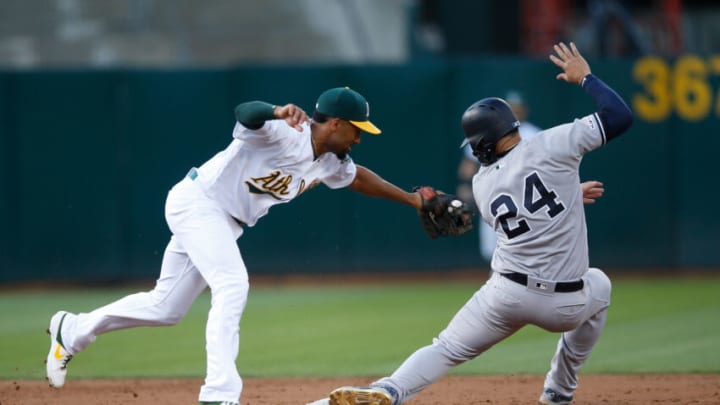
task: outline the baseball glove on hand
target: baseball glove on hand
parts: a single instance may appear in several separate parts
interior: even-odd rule
[[[468,206],[454,195],[438,192],[431,187],[427,186],[417,187],[413,190],[420,194],[422,201],[422,207],[418,212],[419,219],[426,233],[433,239],[438,237],[455,236],[461,235],[469,231],[473,228],[472,217],[472,212]]]

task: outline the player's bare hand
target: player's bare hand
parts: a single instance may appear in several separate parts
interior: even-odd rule
[[[583,194],[583,204],[594,204],[596,199],[602,197],[604,190],[603,183],[598,181],[589,181],[581,183],[581,187]]]
[[[590,67],[587,62],[579,52],[573,42],[570,42],[570,47],[561,42],[553,46],[557,56],[552,53],[549,57],[552,62],[564,71],[555,77],[559,80],[563,80],[570,83],[581,84],[584,77],[591,73]]]
[[[288,125],[294,128],[299,131],[303,131],[302,123],[305,123],[310,121],[309,117],[303,109],[293,104],[287,104],[283,106],[277,106],[274,111],[274,116],[280,119],[284,119]]]

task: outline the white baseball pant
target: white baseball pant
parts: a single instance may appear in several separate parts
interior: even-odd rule
[[[398,393],[398,404],[405,402],[442,377],[454,366],[473,359],[528,324],[533,324],[552,332],[562,332],[549,372],[546,377],[545,387],[567,396],[572,395],[577,387],[577,375],[603,331],[610,302],[611,282],[600,269],[591,268],[583,278],[584,289],[569,293],[548,293],[524,286],[493,273],[485,284],[457,313],[448,325],[431,344],[417,350],[390,376],[374,382],[370,386],[389,386]]]
[[[62,334],[68,350],[73,354],[82,351],[100,335],[111,331],[141,326],[164,326],[176,324],[184,317],[193,302],[207,285],[211,291],[211,305],[206,328],[207,369],[205,382],[200,391],[199,401],[238,402],[243,385],[235,364],[239,348],[239,323],[246,304],[249,286],[247,271],[236,242],[242,234],[242,226],[220,208],[216,202],[208,198],[199,185],[186,178],[171,189],[166,202],[165,213],[167,222],[173,235],[165,250],[160,275],[153,290],[130,295],[108,305],[66,319]]]

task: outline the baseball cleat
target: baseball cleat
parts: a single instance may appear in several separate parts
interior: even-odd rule
[[[329,405],[393,405],[393,398],[389,391],[385,389],[377,387],[357,387],[348,386],[338,388],[331,392],[329,399]]]
[[[570,404],[573,400],[573,396],[565,396],[559,393],[552,389],[546,388],[543,393],[539,399],[539,404],[546,405],[566,405]]]
[[[70,313],[63,311],[59,311],[51,318],[49,327],[46,332],[50,335],[50,348],[46,362],[46,367],[47,379],[51,387],[60,388],[64,385],[67,371],[67,363],[74,357],[64,348],[61,333],[62,326],[66,316]]]
[[[324,398],[322,399],[318,400],[305,404],[308,405],[329,405],[329,398]]]

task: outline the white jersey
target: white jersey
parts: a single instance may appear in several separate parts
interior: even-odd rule
[[[300,132],[291,127],[283,120],[269,120],[260,129],[252,130],[237,122],[233,132],[233,140],[227,148],[214,156],[199,168],[196,180],[208,196],[216,201],[232,216],[248,226],[253,226],[274,205],[289,202],[303,192],[321,182],[332,188],[347,187],[355,177],[357,168],[349,156],[342,160],[332,153],[325,153],[314,160],[314,156],[309,125],[303,124],[304,131]]]
[[[533,137],[538,133],[542,131],[542,129],[535,125],[527,121],[522,121],[519,127],[519,131],[520,135],[523,139],[529,140]]]
[[[473,194],[483,219],[494,228],[498,242],[491,264],[492,269],[499,272],[518,272],[553,281],[566,281],[577,280],[588,271],[587,233],[579,175],[579,165],[584,154],[603,145],[606,141],[602,127],[597,115],[593,114],[546,130],[529,140],[522,138],[519,144],[505,156],[492,165],[482,166],[473,179]],[[573,220],[563,221],[564,216],[569,216]]]

